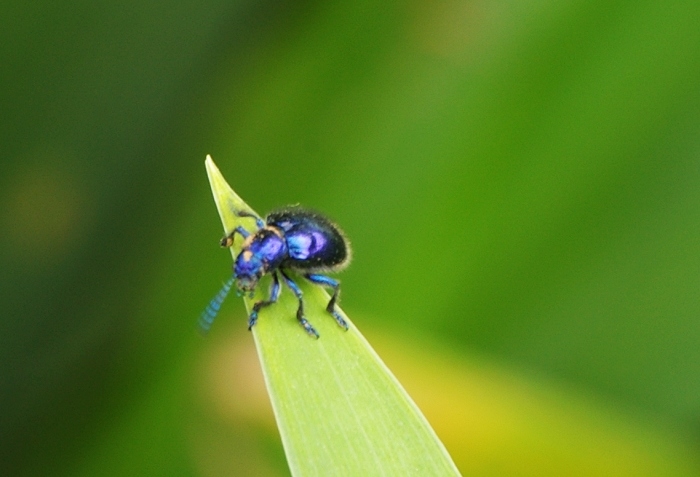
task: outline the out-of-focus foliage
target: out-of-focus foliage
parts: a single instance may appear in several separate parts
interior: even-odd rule
[[[230,256],[216,247],[220,231],[201,163],[210,152],[237,191],[258,211],[297,202],[323,210],[339,222],[353,241],[355,262],[343,276],[343,306],[409,388],[465,475],[570,475],[571,468],[618,475],[697,475],[700,409],[700,3],[686,1],[598,2],[368,1],[353,2],[180,2],[176,3],[6,2],[0,6],[0,363],[0,472],[5,475],[286,475],[287,470],[247,333],[243,305],[228,301],[213,333],[204,341],[193,332],[199,312],[229,273]],[[419,360],[400,343],[431,352]],[[645,455],[650,461],[641,469],[632,465]]]

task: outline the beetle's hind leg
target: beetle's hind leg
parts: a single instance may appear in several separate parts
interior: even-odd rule
[[[326,308],[327,311],[334,317],[338,324],[346,330],[349,328],[347,323],[345,320],[335,308],[336,303],[340,292],[340,283],[336,280],[324,275],[316,274],[305,274],[304,277],[313,283],[325,286],[332,287],[334,290],[333,294]]]
[[[318,339],[320,335],[304,316],[303,293],[295,282],[282,270],[279,270],[283,278],[288,287],[290,288],[297,298],[299,302],[299,307],[297,311],[297,319],[302,326],[310,336],[312,336]]]
[[[278,278],[277,273],[273,273],[272,276],[273,283],[272,283],[270,291],[270,296],[268,300],[258,301],[253,305],[252,310],[249,316],[248,325],[248,330],[251,330],[256,323],[258,318],[259,311],[264,307],[271,305],[277,301],[280,293],[280,283]]]

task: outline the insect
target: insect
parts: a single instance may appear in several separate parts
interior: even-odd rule
[[[292,206],[271,212],[264,221],[255,214],[244,211],[236,212],[239,217],[254,219],[257,229],[253,234],[240,225],[220,241],[222,247],[232,247],[236,233],[244,238],[241,250],[234,261],[232,277],[226,282],[201,315],[199,322],[200,327],[205,333],[210,328],[224,300],[235,283],[238,295],[248,294],[251,298],[260,279],[269,273],[273,278],[268,299],[259,301],[253,305],[248,321],[249,330],[256,324],[260,310],[275,303],[279,297],[281,289],[280,278],[295,295],[299,303],[296,318],[310,336],[318,338],[319,334],[304,316],[304,303],[301,289],[289,275],[288,271],[294,271],[312,283],[332,288],[333,292],[326,309],[346,331],[349,325],[336,309],[340,288],[338,281],[325,275],[325,273],[341,271],[349,264],[351,254],[349,243],[340,229],[323,215],[297,206]]]

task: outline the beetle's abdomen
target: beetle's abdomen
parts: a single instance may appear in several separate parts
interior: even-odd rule
[[[334,266],[344,261],[346,256],[346,252],[343,240],[338,240],[335,236],[322,233],[317,230],[304,230],[304,227],[285,234],[288,250],[289,257],[297,262],[299,267],[304,267],[304,264],[312,267],[317,266]]]
[[[324,217],[309,211],[297,208],[291,208],[271,213],[267,218],[268,226],[277,227],[282,230],[287,246],[288,259],[282,265],[305,271],[324,270],[332,271],[343,267],[349,260],[349,250],[347,242],[342,233],[334,224]]]

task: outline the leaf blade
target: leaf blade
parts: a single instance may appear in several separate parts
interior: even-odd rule
[[[317,341],[309,337],[296,320],[297,299],[287,290],[282,293],[277,304],[262,309],[253,333],[267,386],[292,475],[328,475],[329,471],[346,475],[372,475],[435,476],[460,475],[456,466],[421,412],[346,314],[339,310],[351,327],[346,333],[325,310],[329,297],[321,287],[297,280],[304,294],[306,316],[322,336]],[[236,210],[253,210],[231,189],[209,156],[205,163],[216,204],[226,233],[244,222],[235,214]],[[245,298],[248,312],[254,302],[265,296],[268,280],[263,280],[253,299]]]

